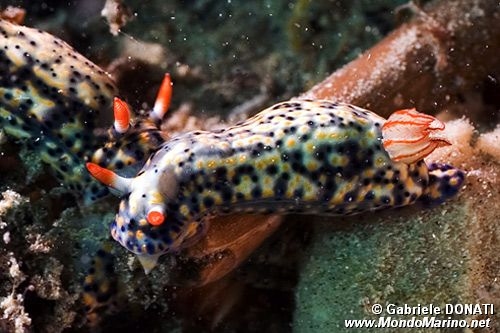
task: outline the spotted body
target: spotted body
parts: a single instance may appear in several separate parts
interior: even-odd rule
[[[0,126],[8,135],[21,141],[37,152],[42,160],[47,163],[64,185],[90,202],[109,193],[107,188],[94,181],[86,171],[83,162],[88,160],[127,174],[134,174],[143,164],[148,155],[163,141],[156,124],[150,119],[137,119],[130,130],[124,136],[111,128],[106,135],[95,135],[94,130],[111,126],[113,117],[110,111],[113,98],[117,93],[117,89],[108,74],[84,57],[63,41],[45,32],[0,20]]]
[[[108,194],[108,188],[93,179],[85,168],[85,161],[91,161],[101,166],[113,169],[125,175],[134,175],[149,156],[166,138],[166,134],[159,131],[159,123],[169,101],[163,98],[153,117],[137,117],[131,121],[125,134],[112,126],[113,115],[110,111],[113,99],[117,94],[117,90],[110,76],[63,41],[43,31],[0,20],[0,130],[38,155],[60,181],[78,197],[89,203]],[[83,298],[88,310],[90,321],[101,307],[106,308],[113,299],[116,289],[112,268],[112,256],[107,242],[97,253],[85,279]]]
[[[437,201],[456,192],[463,179],[461,171],[451,167],[443,171],[437,164],[430,171],[423,160],[409,164],[393,161],[383,147],[381,127],[385,124],[385,119],[371,112],[352,105],[325,101],[300,100],[280,103],[235,126],[215,132],[196,131],[177,136],[163,144],[150,158],[135,178],[124,180],[125,197],[120,204],[119,211],[111,227],[112,236],[130,251],[136,253],[146,269],[153,266],[159,255],[185,247],[197,239],[206,227],[210,216],[226,213],[291,213],[343,215],[391,207],[408,205],[425,196]],[[448,182],[449,192],[443,192],[441,181]],[[164,217],[158,221],[152,215]]]

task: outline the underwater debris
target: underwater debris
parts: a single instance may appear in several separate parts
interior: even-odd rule
[[[2,315],[0,321],[0,328],[5,325],[1,322],[4,320],[8,323],[10,323],[16,333],[25,333],[31,325],[31,319],[25,309],[24,302],[24,295],[16,293],[16,288],[26,279],[26,275],[21,270],[18,262],[12,252],[8,253],[9,263],[9,273],[12,285],[12,291],[8,296],[0,298],[0,314]]]
[[[477,147],[483,152],[490,155],[495,158],[497,162],[500,162],[500,125],[494,130],[487,133],[481,134],[477,142]]]
[[[6,214],[7,210],[8,210],[23,203],[28,201],[27,199],[23,197],[18,193],[12,190],[7,190],[2,193],[2,199],[0,202],[0,223],[2,222],[1,217]]]
[[[101,12],[101,15],[106,18],[109,26],[109,30],[112,35],[117,36],[123,26],[133,17],[130,9],[120,0],[106,0],[104,7]]]
[[[18,7],[11,6],[7,6],[6,8],[0,11],[0,19],[3,19],[15,24],[23,24],[26,13],[26,10],[22,8]]]
[[[13,327],[16,333],[25,333],[31,325],[32,321],[28,313],[25,312],[24,304],[24,296],[21,294],[15,294],[13,293],[8,296],[0,299],[0,309],[3,313],[2,319],[10,321],[14,323]],[[0,322],[0,327],[4,326]]]
[[[167,58],[167,50],[161,44],[157,43],[147,42],[134,39],[125,38],[124,41],[123,49],[121,58],[124,58],[128,60],[132,59],[154,66],[162,66]],[[120,57],[118,59],[114,61],[120,61]]]

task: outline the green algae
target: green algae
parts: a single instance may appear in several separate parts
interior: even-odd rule
[[[19,155],[26,171],[26,184],[28,184],[41,175],[43,171],[43,162],[38,152],[30,150],[24,147],[21,150]]]
[[[330,222],[319,223],[312,239],[311,247],[306,251],[303,265],[296,293],[296,309],[294,322],[295,332],[339,332],[350,331],[344,327],[344,319],[379,319],[370,312],[371,304],[408,304],[412,306],[433,304],[439,306],[449,303],[464,303],[473,302],[469,287],[470,256],[466,246],[470,233],[470,206],[460,200],[449,204],[429,210],[417,212],[414,208],[409,208],[412,214],[388,213],[349,220],[354,225],[348,230],[339,230]],[[365,329],[374,333],[377,329]],[[430,330],[426,332],[439,332]]]

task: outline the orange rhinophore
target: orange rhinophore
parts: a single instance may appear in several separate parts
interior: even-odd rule
[[[123,193],[127,193],[129,191],[131,184],[131,179],[125,178],[118,175],[113,172],[94,163],[89,162],[86,163],[86,167],[90,174],[99,181],[105,185],[113,188]]]
[[[114,127],[117,132],[121,134],[125,133],[128,129],[130,124],[130,112],[128,107],[126,103],[117,97],[115,97],[113,102],[114,116],[115,120],[114,123]]]
[[[432,116],[420,113],[413,109],[407,109],[398,111],[392,114],[384,124],[382,128],[383,144],[385,149],[393,161],[409,164],[414,163],[424,158],[437,148],[451,144],[447,139],[442,136],[442,132],[445,128],[445,124]]]
[[[170,74],[166,73],[164,78],[159,90],[151,115],[152,118],[158,119],[162,119],[169,107],[171,99],[172,93],[172,84]]]
[[[165,217],[164,214],[158,211],[150,211],[147,216],[147,220],[151,225],[156,226],[161,225],[164,221]]]

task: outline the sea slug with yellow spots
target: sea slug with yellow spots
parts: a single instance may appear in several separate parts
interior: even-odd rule
[[[116,219],[111,226],[112,237],[137,256],[147,272],[154,267],[159,256],[188,246],[201,237],[208,226],[211,216],[228,213],[259,213],[344,215],[412,204],[418,200],[441,202],[456,193],[465,178],[463,172],[448,165],[426,165],[422,158],[438,147],[449,143],[438,134],[445,125],[433,117],[410,110],[397,111],[387,120],[369,111],[352,105],[322,100],[296,100],[276,104],[242,123],[217,131],[196,131],[182,134],[168,140],[151,155],[142,169],[134,178],[125,178],[91,163],[87,164],[90,173],[107,185],[121,192],[123,197]]]
[[[83,195],[86,202],[90,202],[107,194],[109,190],[93,180],[84,168],[84,161],[88,160],[126,174],[134,174],[142,165],[149,154],[157,148],[165,139],[157,127],[166,108],[168,96],[162,93],[153,112],[149,117],[136,119],[125,134],[119,124],[124,119],[118,119],[105,135],[97,136],[93,133],[95,129],[109,127],[113,118],[110,109],[117,90],[110,76],[63,41],[43,31],[0,20],[0,129],[10,136],[27,145],[32,150],[37,152],[42,160],[50,166],[56,177],[60,179],[61,183],[79,196]],[[170,85],[170,78],[166,76],[163,86]]]

